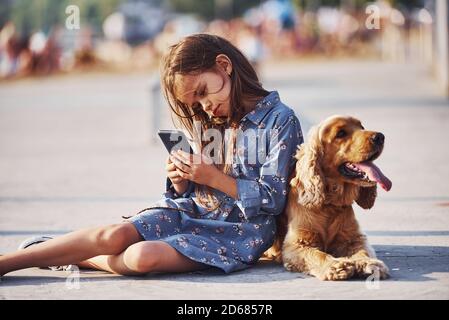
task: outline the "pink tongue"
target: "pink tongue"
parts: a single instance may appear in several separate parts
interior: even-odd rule
[[[369,179],[376,182],[380,184],[380,185],[384,190],[388,191],[390,190],[392,186],[392,182],[384,175],[378,167],[368,160],[367,162],[359,163],[354,163],[354,166],[363,171],[367,174]]]

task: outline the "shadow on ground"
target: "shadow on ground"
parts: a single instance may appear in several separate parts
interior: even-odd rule
[[[228,275],[217,269],[210,269],[195,272],[178,274],[154,274],[143,277],[127,277],[110,274],[98,271],[81,270],[80,281],[87,282],[132,281],[165,281],[207,283],[256,283],[288,281],[300,278],[304,279],[312,278],[303,274],[288,272],[279,264],[265,260],[260,260],[257,265],[251,268],[233,273]],[[387,245],[373,246],[379,258],[385,261],[391,272],[391,278],[385,281],[404,281],[408,282],[419,281],[437,281],[431,274],[436,273],[449,273],[449,247],[433,246],[409,246]],[[55,272],[44,270],[39,270],[44,276],[3,276],[0,286],[33,286],[43,284],[66,282],[69,272]],[[364,279],[354,279],[350,282],[358,282],[365,281]]]

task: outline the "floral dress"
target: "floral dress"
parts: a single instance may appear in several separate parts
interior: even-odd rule
[[[303,141],[300,124],[292,109],[282,103],[277,92],[273,91],[256,104],[256,108],[241,119],[239,128],[243,133],[258,132],[256,136],[244,139],[236,145],[232,173],[237,182],[238,199],[235,199],[218,190],[212,189],[220,204],[214,211],[208,211],[200,204],[194,192],[195,183],[190,182],[187,191],[181,195],[177,194],[167,178],[167,189],[162,199],[152,204],[152,209],[144,211],[129,219],[145,240],[159,240],[167,243],[187,257],[195,261],[221,269],[227,273],[246,268],[254,264],[273,243],[276,229],[275,217],[283,211],[286,202],[289,185],[288,178],[294,168],[295,161],[294,156],[298,147]]]

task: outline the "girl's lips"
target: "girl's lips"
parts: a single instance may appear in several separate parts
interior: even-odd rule
[[[215,110],[213,112],[213,116],[217,116],[219,110],[221,106],[221,104],[219,104]]]

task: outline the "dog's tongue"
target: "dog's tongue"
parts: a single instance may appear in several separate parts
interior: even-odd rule
[[[359,163],[354,163],[353,165],[357,167],[359,169],[365,172],[370,180],[379,183],[382,188],[387,191],[389,191],[390,190],[392,186],[392,182],[386,177],[376,165],[369,161],[365,161],[367,162]]]

